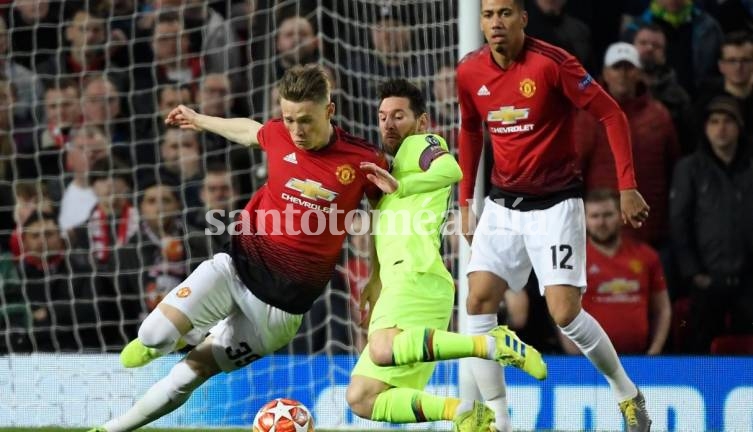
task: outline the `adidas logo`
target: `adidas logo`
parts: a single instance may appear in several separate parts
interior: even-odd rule
[[[482,85],[479,89],[477,93],[478,96],[488,96],[491,94],[487,87],[484,85]]]
[[[293,164],[297,164],[297,160],[296,155],[294,152],[287,155],[282,159],[285,161]]]

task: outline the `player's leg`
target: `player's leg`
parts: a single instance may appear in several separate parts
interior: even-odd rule
[[[425,387],[434,369],[434,364],[423,364],[394,367],[379,367],[372,362],[367,351],[364,350],[354,370],[346,394],[347,401],[353,412],[362,418],[393,423],[413,423],[449,420],[455,421],[456,430],[464,432],[489,431],[489,427],[494,421],[493,412],[479,402],[433,395],[421,390]]]
[[[454,304],[454,284],[450,274],[418,273],[389,278],[383,282],[382,292],[372,315],[373,321],[370,325],[369,344],[369,354],[373,362],[379,366],[392,366],[470,357],[494,359],[496,348],[494,337],[487,335],[468,335],[449,332],[445,330]]]
[[[581,199],[569,199],[535,215],[528,215],[530,224],[536,223],[544,229],[540,232],[525,235],[526,248],[530,256],[551,316],[564,335],[569,338],[605,377],[621,405],[640,399],[639,416],[645,416],[636,428],[630,427],[630,431],[645,431],[651,424],[637,388],[627,375],[609,338],[599,323],[581,307],[581,295],[586,286],[586,240],[583,204]]]
[[[126,413],[105,423],[102,428],[105,432],[124,432],[131,431],[150,423],[173,411],[185,403],[193,391],[208,379],[220,372],[220,368],[214,358],[212,351],[213,337],[210,335],[190,352],[186,357],[176,364],[166,376],[151,387],[147,391]]]
[[[229,315],[234,310],[234,303],[229,287],[229,281],[233,281],[230,268],[232,259],[226,254],[217,254],[212,258],[203,262],[182,282],[171,290],[154,311],[150,313],[139,328],[138,337],[129,343],[123,350],[120,357],[122,364],[126,367],[137,367],[145,365],[154,359],[180,348],[185,345],[184,336],[194,329],[193,333],[202,334],[212,326]],[[197,345],[202,339],[189,341]]]
[[[520,226],[514,219],[511,211],[492,201],[487,198],[484,210],[478,224],[471,248],[471,258],[468,268],[468,279],[469,289],[466,307],[468,314],[468,333],[472,335],[486,335],[498,326],[497,313],[505,291],[511,286],[515,289],[523,287],[529,276],[531,265],[526,254],[522,237],[516,230]],[[497,363],[482,359],[472,358],[462,361],[467,362],[467,369],[471,371],[479,391],[486,402],[495,412],[497,430],[505,432],[511,430],[506,395],[506,388],[503,369]]]

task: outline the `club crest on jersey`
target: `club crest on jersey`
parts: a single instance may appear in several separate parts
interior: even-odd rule
[[[295,178],[290,178],[285,186],[300,193],[302,197],[315,200],[324,200],[331,202],[337,197],[337,193],[323,187],[321,183],[310,179],[302,180]]]
[[[500,122],[504,125],[510,125],[515,124],[520,120],[528,119],[530,108],[516,108],[513,106],[502,106],[499,110],[493,111],[489,111],[487,117],[487,122]]]
[[[643,271],[643,264],[640,260],[636,259],[632,259],[631,261],[630,259],[629,265],[630,269],[636,274],[641,274]]]
[[[428,134],[425,139],[431,147],[432,146],[440,146],[440,142],[438,138],[434,135]]]
[[[347,185],[351,183],[355,180],[356,174],[354,168],[350,164],[346,164],[337,167],[336,172],[336,176],[339,182],[344,185]]]
[[[536,84],[531,78],[527,78],[520,82],[519,89],[520,92],[524,97],[529,98],[535,94],[536,90]]]
[[[184,298],[188,297],[191,293],[191,289],[188,287],[182,287],[177,291],[176,296],[180,298]]]

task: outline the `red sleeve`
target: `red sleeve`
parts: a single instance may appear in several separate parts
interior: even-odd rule
[[[367,179],[365,179],[365,187],[364,192],[368,199],[372,201],[375,201],[380,199],[383,193],[381,189],[373,183]],[[372,161],[380,167],[389,171],[390,169],[389,165],[383,153],[381,152],[375,152],[375,156]]]
[[[461,125],[458,137],[458,153],[459,165],[462,171],[463,176],[459,184],[459,206],[467,206],[469,200],[473,198],[476,178],[479,162],[483,146],[482,120],[474,105],[472,96],[466,89],[461,80],[461,74],[457,73],[457,79],[458,97],[461,114]]]
[[[618,186],[620,190],[637,188],[634,172],[629,128],[626,117],[619,106],[585,70],[573,56],[569,56],[559,67],[559,74],[560,84],[564,93],[576,107],[585,109],[597,118],[605,127],[610,147],[614,156],[617,172]]]
[[[266,151],[266,145],[265,141],[266,133],[265,133],[269,123],[265,123],[257,132],[257,140],[261,149]]]
[[[608,141],[614,157],[619,190],[633,189],[637,188],[633,164],[632,149],[630,131],[626,116],[615,101],[604,91],[599,86],[600,90],[588,104],[585,109],[600,120],[606,131]]]

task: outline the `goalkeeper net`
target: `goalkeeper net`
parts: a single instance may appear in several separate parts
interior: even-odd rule
[[[0,276],[0,379],[10,391],[0,404],[0,425],[33,425],[88,426],[123,412],[147,387],[167,371],[176,358],[160,360],[146,370],[126,371],[119,367],[115,354],[134,336],[143,317],[202,260],[221,249],[228,236],[205,236],[206,210],[228,211],[242,207],[267,176],[264,155],[207,134],[164,129],[164,115],[180,102],[206,114],[226,117],[249,116],[261,122],[279,115],[274,84],[293,64],[320,63],[331,73],[337,125],[377,143],[377,86],[390,76],[413,79],[426,93],[435,132],[444,135],[453,150],[457,125],[453,71],[457,55],[457,4],[446,0],[263,0],[39,1],[3,2],[0,28]],[[349,371],[366,340],[360,328],[359,293],[369,275],[368,235],[352,235],[344,245],[341,264],[326,293],[315,304],[293,342],[278,354],[234,373],[218,377],[200,389],[184,408],[160,421],[159,425],[249,425],[257,408],[273,397],[295,397],[313,409],[319,425],[330,427],[376,427],[356,420],[346,409],[344,397]],[[438,368],[432,383],[440,394],[454,393],[455,367],[451,365]],[[443,247],[448,267],[456,273],[457,237],[446,236]]]

